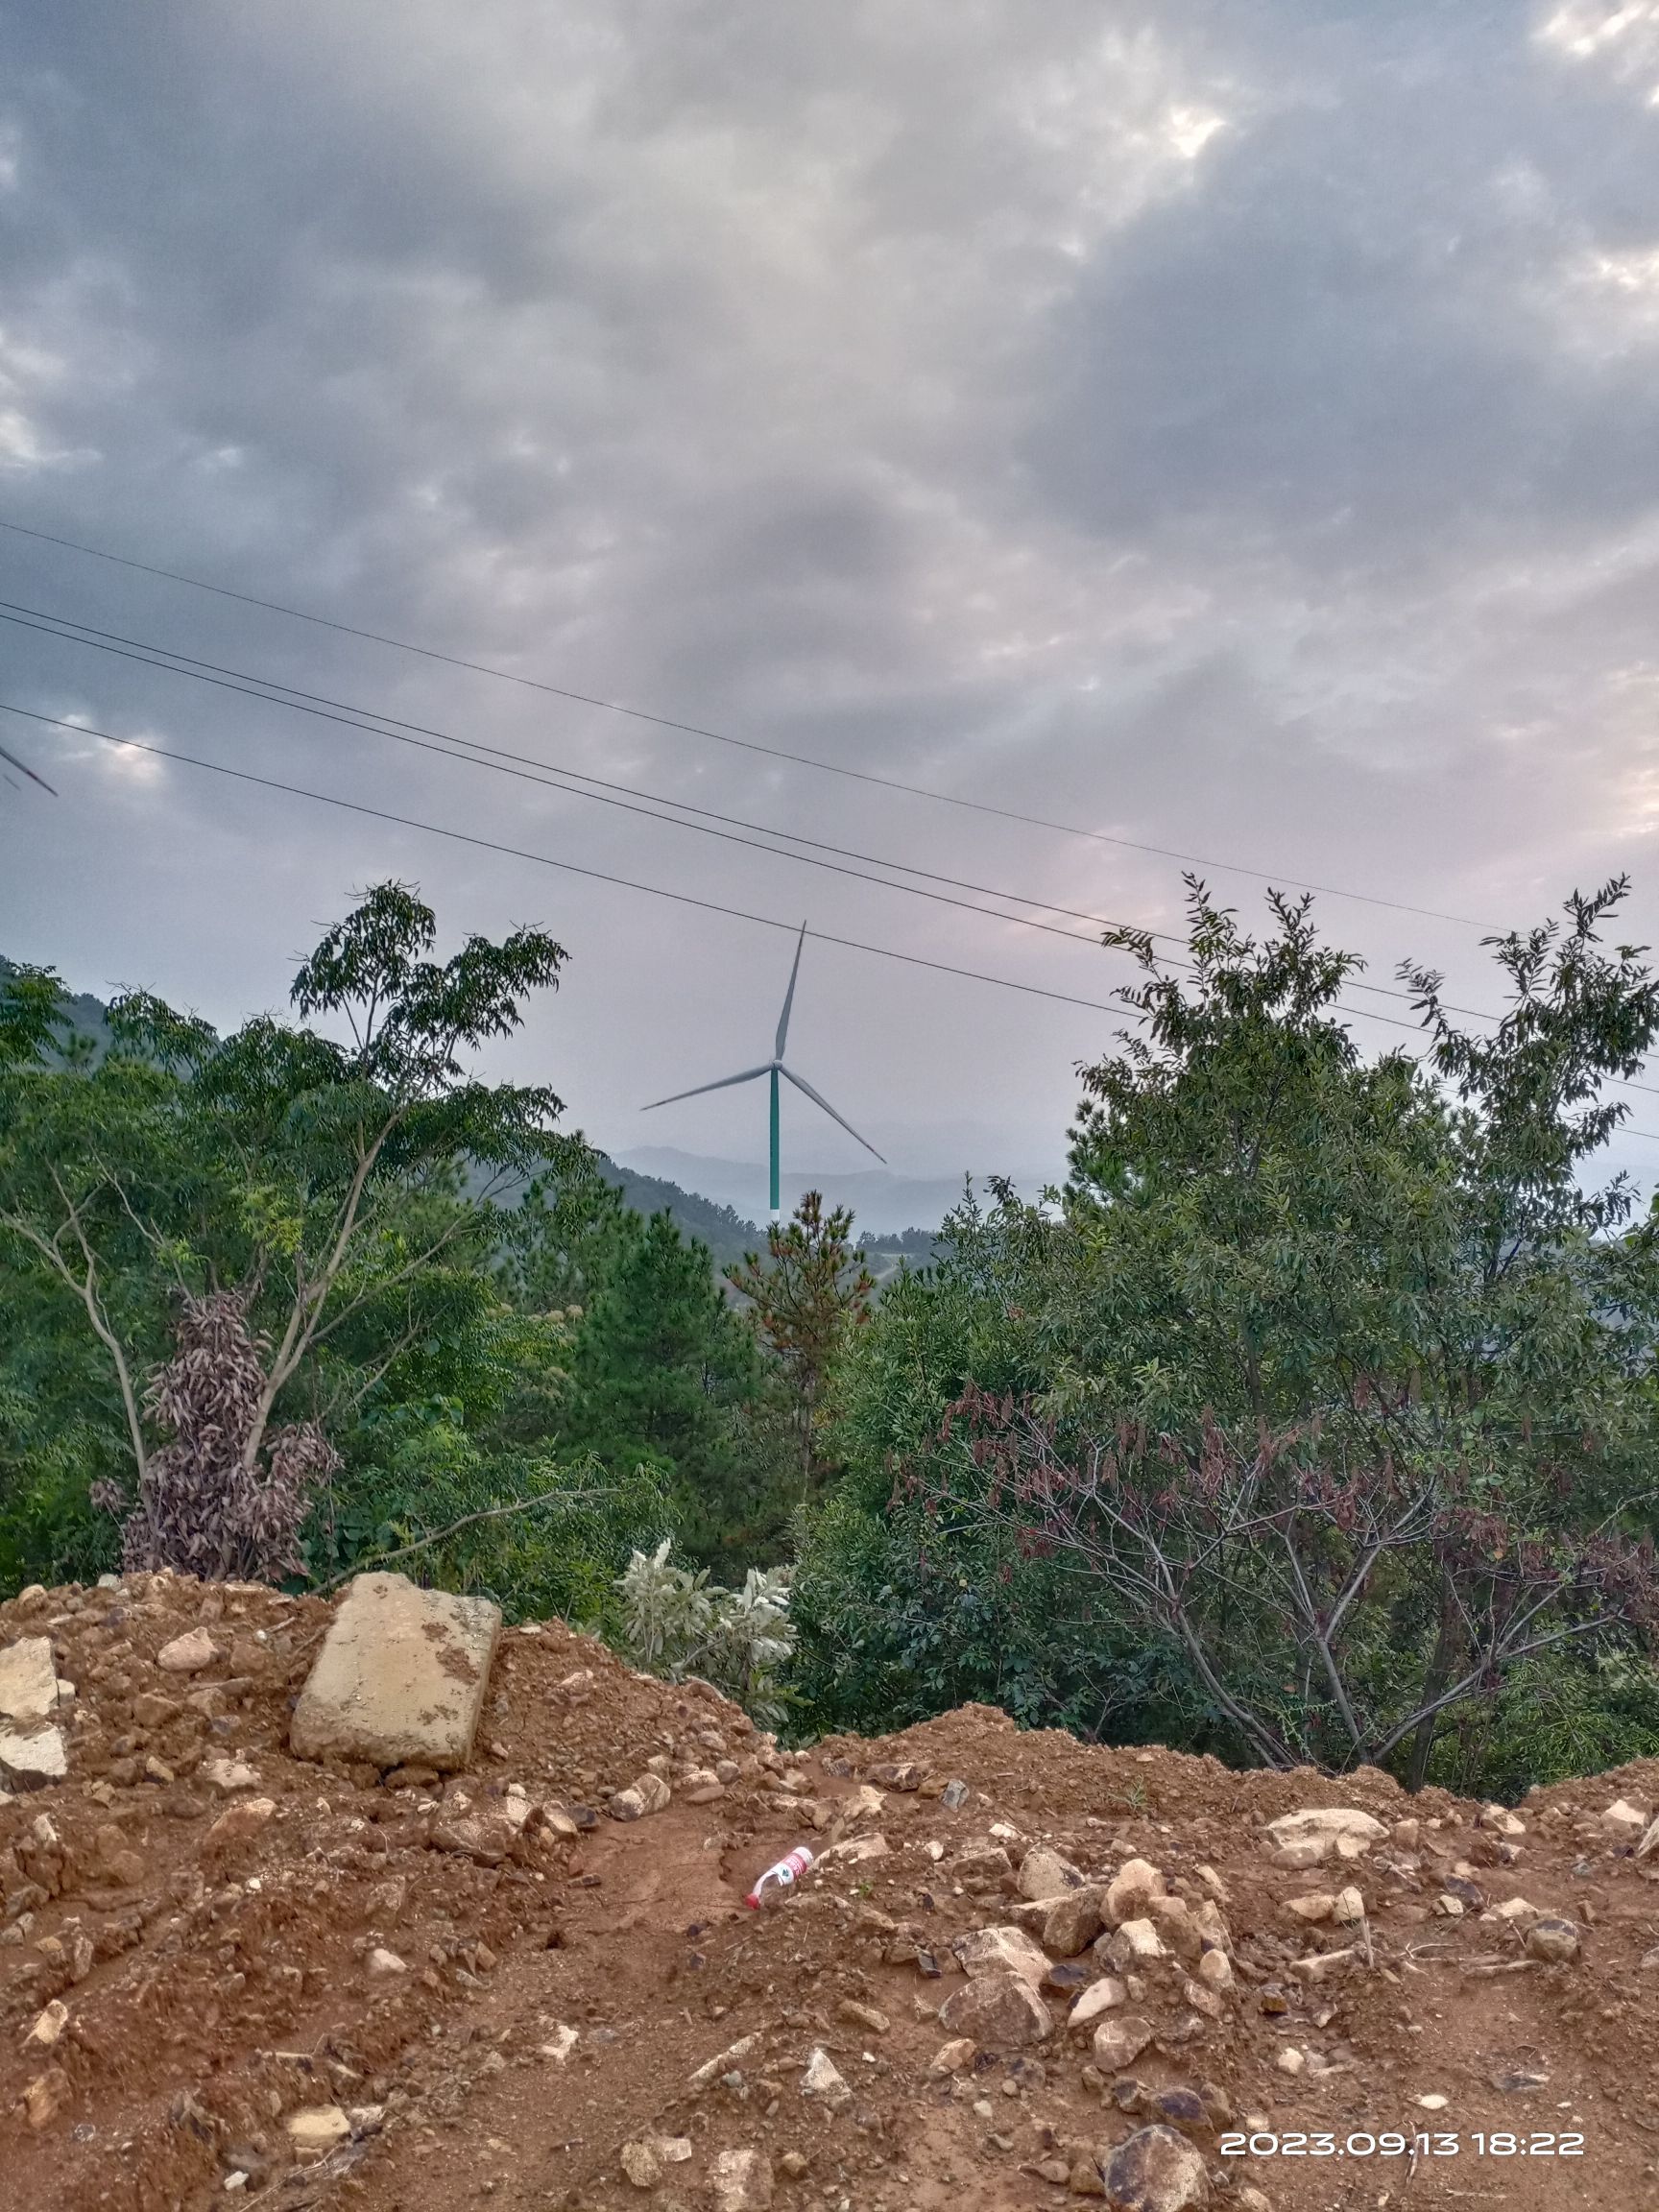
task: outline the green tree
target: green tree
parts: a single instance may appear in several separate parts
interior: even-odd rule
[[[1073,1519],[1067,1542],[1033,1509],[1048,1484],[1074,1485],[1130,1432],[1164,1450],[1167,1485],[1193,1506],[1217,1463],[1202,1447],[1206,1428],[1227,1441],[1228,1465],[1249,1467],[1263,1438],[1300,1437],[1298,1467],[1334,1484],[1362,1480],[1380,1510],[1391,1482],[1427,1485],[1432,1501],[1412,1545],[1385,1543],[1348,1598],[1347,1532],[1297,1505],[1310,1611],[1336,1604],[1378,1723],[1361,1731],[1374,1750],[1403,1715],[1422,1718],[1389,1754],[1417,1782],[1454,1734],[1468,1751],[1471,1701],[1491,1724],[1503,1669],[1527,1650],[1492,1625],[1516,1598],[1515,1562],[1552,1562],[1553,1626],[1599,1641],[1639,1622],[1642,1571],[1626,1544],[1644,1528],[1654,1439],[1653,1353],[1659,1325],[1651,1226],[1631,1227],[1625,1187],[1589,1188],[1588,1164],[1624,1110],[1600,1098],[1607,1079],[1635,1072],[1659,1025],[1659,995],[1637,948],[1599,944],[1624,886],[1616,882],[1537,931],[1493,943],[1511,1003],[1492,1037],[1457,1030],[1432,974],[1409,974],[1429,1033],[1427,1067],[1401,1051],[1363,1061],[1334,1002],[1357,962],[1318,943],[1307,903],[1272,900],[1273,933],[1258,944],[1193,884],[1190,974],[1160,965],[1146,937],[1114,933],[1143,965],[1121,1050],[1086,1069],[1067,1190],[1050,1208],[1022,1207],[1004,1190],[991,1214],[958,1217],[939,1266],[889,1295],[850,1358],[842,1434],[854,1473],[809,1543],[797,1588],[805,1667],[840,1680],[812,1625],[877,1616],[863,1594],[879,1571],[889,1621],[927,1594],[937,1622],[951,1579],[1022,1575],[1046,1607],[1021,1633],[1032,1666],[1073,1715],[1087,1703],[1089,1634],[1114,1667],[1128,1636],[1156,1646],[1185,1741],[1264,1754],[1233,1705],[1246,1666],[1308,1697],[1307,1648],[1261,1609],[1289,1522],[1228,1561],[1246,1598],[1217,1596],[1202,1625],[1211,1680],[1174,1621],[1117,1571],[1125,1555]],[[971,1391],[1002,1397],[1046,1439],[1016,1477],[994,1438],[940,1461],[948,1408]],[[1608,1576],[1570,1566],[1612,1557],[1635,1572],[1628,1603],[1607,1604]],[[1334,1728],[1313,1727],[1319,1756],[1341,1763],[1342,1698],[1320,1668]],[[846,1498],[860,1502],[863,1567],[854,1575]],[[1105,1726],[1118,1726],[1105,1664],[1096,1673]]]
[[[260,1017],[226,1039],[145,994],[130,994],[109,1009],[110,1050],[43,1058],[56,985],[35,972],[8,977],[0,996],[0,1253],[30,1309],[77,1333],[103,1382],[92,1408],[106,1456],[114,1414],[122,1438],[119,1477],[133,1503],[128,1533],[136,1551],[188,1564],[188,1550],[172,1525],[145,1383],[164,1363],[180,1302],[234,1289],[242,1301],[258,1370],[219,1480],[255,1482],[285,1408],[326,1425],[349,1417],[452,1309],[480,1302],[479,1253],[490,1238],[489,1190],[465,1199],[462,1178],[526,1172],[553,1142],[560,1103],[547,1089],[486,1084],[467,1072],[466,1056],[517,1025],[522,993],[555,984],[565,954],[543,931],[519,929],[498,946],[474,936],[446,963],[430,959],[436,918],[404,885],[375,887],[301,968],[291,998],[301,1017],[338,1024],[345,1038]]]
[[[753,1333],[720,1293],[706,1246],[685,1238],[670,1215],[661,1212],[645,1220],[619,1209],[613,1257],[584,1310],[574,1346],[569,1417],[563,1433],[571,1447],[589,1451],[613,1470],[642,1461],[658,1466],[672,1478],[677,1531],[684,1549],[702,1564],[724,1569],[764,1535],[768,1491],[774,1486],[761,1418],[766,1378]]]
[[[725,1278],[748,1303],[762,1338],[777,1358],[788,1382],[802,1500],[808,1497],[828,1471],[819,1452],[825,1393],[832,1363],[853,1331],[868,1321],[876,1284],[851,1241],[853,1215],[848,1208],[825,1213],[820,1192],[807,1191],[787,1224],[769,1224],[766,1261],[752,1253]]]

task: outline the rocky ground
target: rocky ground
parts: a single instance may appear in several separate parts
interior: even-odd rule
[[[1166,1752],[1099,1749],[972,1707],[878,1743],[841,1738],[785,1754],[712,1690],[646,1679],[557,1622],[502,1632],[465,1771],[292,1754],[289,1728],[335,1609],[257,1590],[135,1575],[112,1587],[28,1593],[0,1609],[0,2202],[64,2212],[342,2205],[358,2212],[635,2205],[644,2212],[995,2212],[1092,2199],[1139,2212],[1440,2205],[1659,2207],[1658,1766],[1536,1792],[1513,1812],[1401,1791],[1382,1775],[1245,1774]],[[801,1843],[817,1863],[774,1911],[744,1908],[755,1876]]]

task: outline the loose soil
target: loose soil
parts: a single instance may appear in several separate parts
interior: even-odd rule
[[[69,1682],[69,1780],[0,1805],[0,2203],[67,2212],[199,2212],[254,2201],[276,2212],[337,2205],[360,2212],[717,2206],[720,2152],[764,2152],[777,2212],[999,2212],[1068,2205],[1169,2089],[1210,2173],[1213,2203],[1302,2212],[1369,2207],[1659,2207],[1659,1866],[1600,1819],[1614,1800],[1659,1811],[1659,1763],[1530,1794],[1517,1838],[1442,1791],[1408,1798],[1382,1774],[1236,1773],[1206,1758],[1088,1745],[974,1706],[878,1743],[842,1737],[784,1754],[711,1688],[650,1680],[558,1622],[502,1635],[473,1768],[455,1778],[295,1761],[285,1730],[331,1607],[257,1589],[141,1576],[0,1605],[0,1643],[45,1633]],[[1020,1917],[1017,1867],[1042,1842],[1099,1881],[1140,1856],[1195,1907],[1215,1899],[1229,1932],[1237,1984],[1201,2010],[1176,1959],[1153,1961],[1132,2005],[1157,2032],[1126,2074],[1104,2078],[1051,1985],[1052,2036],[935,2077],[940,2004],[965,1986],[952,1940]],[[1306,1806],[1358,1807],[1394,1831],[1351,1865],[1302,1872],[1273,1863],[1265,1823]],[[1353,1944],[1353,1931],[1299,1924],[1286,1901],[1350,1882],[1363,1891],[1371,1949],[1326,1981],[1299,1982],[1290,1962]],[[1577,1958],[1542,1963],[1492,1908],[1518,1895],[1577,1926]],[[748,1911],[742,1898],[763,1867],[804,1842],[820,1860],[774,1911]],[[676,1791],[664,1812],[623,1824],[603,1807],[655,1760]],[[297,2152],[289,2122],[325,2106],[351,2128],[321,2158]],[[202,1624],[221,1656],[186,1676],[156,1668],[162,1646]],[[802,2094],[812,2052],[826,2052],[847,2086],[833,2102]],[[724,1762],[733,1777],[707,1802],[687,1802],[686,1772]],[[1390,2129],[1420,2142],[1415,2158],[1364,2148]],[[1108,1970],[1088,1949],[1059,1978],[1086,1984]],[[1230,2133],[1257,2139],[1256,2154],[1225,2155]]]

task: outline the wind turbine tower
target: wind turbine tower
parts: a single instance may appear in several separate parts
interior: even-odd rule
[[[776,1035],[774,1055],[766,1064],[650,1103],[643,1112],[720,1089],[743,1084],[766,1076],[769,1083],[770,1174],[769,1206],[771,1219],[776,1223],[781,1214],[780,1151],[780,1079],[791,1083],[885,1166],[884,1158],[810,1084],[784,1064],[783,1055],[806,927],[803,923]]]

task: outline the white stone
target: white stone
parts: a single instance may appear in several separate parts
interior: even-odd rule
[[[1523,1897],[1517,1895],[1495,1907],[1494,1911],[1497,1917],[1519,1926],[1523,1931],[1542,1916],[1541,1910]]]
[[[847,1863],[857,1863],[887,1856],[890,1848],[884,1836],[876,1834],[847,1839],[828,1847],[820,1854],[819,1864],[836,1861]]]
[[[291,2115],[285,2123],[285,2128],[297,2155],[303,2158],[318,2158],[325,2155],[351,2135],[350,2123],[345,2111],[336,2104],[304,2108]]]
[[[1308,1808],[1284,1815],[1267,1824],[1266,1834],[1281,1845],[1311,1838],[1350,1838],[1363,1845],[1382,1840],[1387,1832],[1382,1823],[1361,1810],[1350,1808]]]
[[[760,2046],[759,2033],[751,2033],[717,2054],[695,2071],[689,2079],[687,2085],[691,2090],[700,2090],[726,2074],[734,2070]]]
[[[1153,2040],[1155,2031],[1151,2022],[1142,2015],[1128,2013],[1103,2020],[1095,2030],[1093,2044],[1094,2063],[1109,2077],[1122,2073]]]
[[[1024,1978],[1004,1970],[978,1974],[953,1992],[938,2011],[939,2024],[948,2033],[970,2037],[983,2048],[993,2050],[1019,2050],[1046,2040],[1053,2031],[1053,2018],[1043,1999]]]
[[[17,1790],[31,1790],[65,1779],[67,1772],[66,1747],[60,1730],[52,1725],[29,1735],[13,1729],[0,1730],[0,1777]]]
[[[1037,1992],[1049,1971],[1049,1959],[1030,1936],[1018,1927],[1003,1925],[970,1932],[953,1946],[969,1977],[1003,1972],[1012,1973]]]
[[[1068,2028],[1074,2030],[1086,2029],[1096,2023],[1103,2014],[1121,2008],[1127,2001],[1127,1986],[1121,1979],[1110,1975],[1102,1978],[1081,1991],[1068,2014]]]
[[[770,2155],[763,2151],[752,2147],[717,2152],[710,2170],[709,2186],[714,2212],[767,2212],[773,2201],[773,2176]]]
[[[853,2094],[845,2080],[822,2047],[814,2047],[809,2054],[801,2085],[802,2094],[818,2100],[833,2109],[838,2109],[850,2101]]]
[[[58,1686],[50,1638],[46,1636],[24,1637],[0,1651],[0,1716],[19,1722],[49,1719],[58,1701]]]
[[[201,1770],[204,1779],[213,1788],[226,1793],[257,1787],[260,1780],[258,1773],[244,1762],[233,1758],[218,1757],[204,1762]]]
[[[163,1646],[156,1654],[156,1665],[165,1671],[186,1673],[198,1671],[215,1662],[221,1654],[206,1628],[199,1626],[176,1637]]]
[[[53,1999],[36,2019],[24,2042],[25,2050],[49,2049],[55,2046],[61,2035],[69,2018],[68,2008],[61,2000]]]
[[[382,1946],[375,1946],[369,1951],[367,1961],[368,1971],[373,1977],[380,1978],[403,1975],[408,1971],[406,1962],[397,1954]]]
[[[1620,1840],[1636,1840],[1648,1826],[1647,1815],[1621,1798],[1608,1807],[1600,1815],[1600,1825],[1607,1834]]]
[[[1019,1894],[1028,1901],[1050,1899],[1083,1887],[1084,1877],[1075,1865],[1048,1847],[1037,1845],[1027,1852],[1021,1865],[1018,1880]]]
[[[1151,1898],[1164,1896],[1166,1889],[1165,1878],[1159,1869],[1143,1859],[1130,1858],[1107,1887],[1105,1897],[1105,1916],[1111,1924],[1118,1925],[1127,1920],[1144,1917],[1146,1905]]]
[[[1151,1961],[1167,1956],[1167,1950],[1151,1919],[1136,1918],[1123,1921],[1110,1939],[1110,1952],[1116,1963],[1127,1970],[1138,1962]]]
[[[635,1820],[661,1812],[666,1808],[672,1797],[671,1786],[660,1775],[648,1770],[641,1773],[629,1788],[619,1791],[610,1800],[608,1810],[613,1817],[621,1821]]]
[[[333,1620],[300,1698],[290,1727],[290,1745],[298,1757],[361,1759],[384,1767],[416,1762],[449,1770],[465,1766],[470,1755],[501,1619],[499,1608],[486,1599],[421,1589],[400,1575],[375,1573],[355,1577]]]
[[[624,2175],[632,2185],[643,2191],[653,2188],[661,2176],[662,2164],[660,2154],[652,2144],[641,2140],[634,2140],[623,2144],[619,2155],[619,2161]]]

